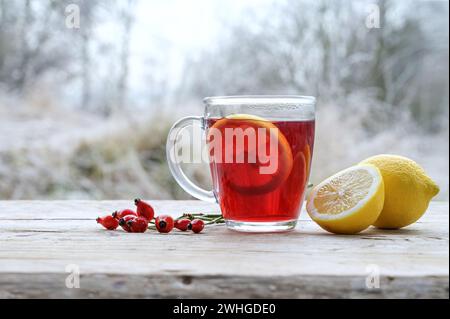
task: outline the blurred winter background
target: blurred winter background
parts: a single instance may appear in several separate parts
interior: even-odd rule
[[[238,0],[77,0],[0,0],[0,199],[114,199],[141,196],[147,198],[188,198],[170,176],[165,163],[165,140],[170,125],[181,116],[202,114],[202,97],[214,95],[259,94],[292,94],[315,95],[318,99],[316,148],[311,182],[315,183],[338,170],[376,153],[395,153],[411,157],[421,163],[442,188],[439,199],[448,199],[449,168],[449,4],[445,1],[384,1],[312,0],[308,1]],[[199,183],[209,184],[208,171],[193,167],[190,173]],[[71,14],[75,7],[80,9],[80,28]]]

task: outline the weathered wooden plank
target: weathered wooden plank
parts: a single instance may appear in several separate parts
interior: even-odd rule
[[[449,257],[448,252],[448,203],[432,203],[428,213],[417,223],[400,231],[386,231],[371,229],[356,236],[336,236],[324,232],[303,213],[297,231],[285,234],[242,234],[229,231],[222,226],[210,227],[201,235],[177,232],[166,235],[150,232],[143,234],[130,234],[119,231],[110,232],[102,230],[93,221],[98,214],[129,206],[129,201],[67,201],[51,202],[20,201],[0,203],[0,297],[261,297],[431,297],[448,298]],[[157,212],[178,215],[186,211],[209,212],[218,210],[217,206],[195,201],[153,201]],[[65,288],[66,265],[76,264],[81,270],[80,290]],[[366,277],[373,270],[381,272],[380,289],[367,289]]]
[[[404,277],[393,278],[389,277],[382,277],[379,289],[367,289],[360,278],[352,276],[299,276],[289,277],[283,276],[270,278],[255,276],[193,276],[174,274],[168,276],[164,275],[148,276],[124,275],[106,275],[102,274],[82,275],[79,289],[68,289],[62,285],[66,279],[65,275],[52,273],[48,274],[24,274],[20,276],[0,275],[0,298],[151,298],[296,298],[337,298],[445,298],[447,291],[442,287],[448,286],[448,279],[437,277],[414,278]]]

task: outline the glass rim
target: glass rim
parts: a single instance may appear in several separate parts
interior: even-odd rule
[[[233,96],[217,96],[207,97],[203,99],[204,103],[211,106],[224,106],[231,105],[250,104],[254,105],[257,104],[270,105],[291,104],[306,105],[310,105],[314,106],[316,102],[316,98],[314,96],[292,95],[237,95]]]

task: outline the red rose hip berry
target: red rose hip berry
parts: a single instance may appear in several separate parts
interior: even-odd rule
[[[174,224],[174,227],[182,231],[187,231],[190,223],[191,221],[188,219],[179,219],[181,220],[176,220]]]
[[[137,207],[137,212],[138,216],[142,217],[148,220],[149,221],[153,219],[154,217],[154,210],[152,206],[144,201],[143,201],[139,199],[135,199],[135,204]]]
[[[131,229],[129,223],[131,221],[138,218],[137,216],[133,215],[127,215],[125,216],[119,220],[119,224],[122,228],[124,230],[127,232],[131,232]]]
[[[130,209],[123,209],[125,210],[115,211],[116,212],[112,213],[112,217],[117,218],[115,219],[119,220],[124,217],[128,215],[137,216],[137,213]]]
[[[99,217],[96,219],[97,223],[101,224],[104,227],[109,230],[115,230],[119,225],[119,221],[110,215],[108,215],[104,217]]]
[[[130,232],[137,233],[144,233],[148,228],[148,220],[142,217],[136,217],[138,218],[130,219],[127,223],[130,229]]]
[[[199,233],[204,229],[204,225],[205,225],[203,221],[199,219],[195,219],[191,221],[188,227],[188,229],[193,231],[195,233]]]
[[[174,221],[172,217],[167,215],[161,215],[157,217],[155,221],[155,225],[157,229],[160,233],[169,233],[174,227]]]

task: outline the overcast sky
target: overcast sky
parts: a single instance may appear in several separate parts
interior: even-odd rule
[[[234,24],[244,17],[247,12],[257,13],[267,12],[267,8],[274,0],[193,0],[189,1],[183,0],[168,0],[164,1],[156,0],[140,0],[136,8],[136,19],[132,34],[131,51],[131,63],[130,86],[135,89],[140,86],[143,90],[142,83],[148,69],[141,67],[147,62],[144,58],[155,56],[167,62],[167,67],[164,71],[175,82],[171,84],[176,86],[180,76],[186,58],[194,58],[203,51],[214,45],[219,34],[224,31],[224,26]],[[158,50],[164,50],[160,54]]]

